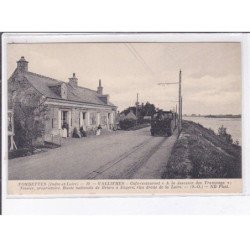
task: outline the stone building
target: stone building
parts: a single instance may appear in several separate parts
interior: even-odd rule
[[[96,91],[78,85],[78,80],[74,72],[67,83],[65,82],[34,73],[28,71],[28,63],[23,56],[21,58],[17,63],[17,67],[11,76],[8,81],[8,90],[9,100],[11,100],[11,107],[16,101],[23,102],[32,92],[40,96],[40,104],[48,106],[48,118],[45,123],[45,131],[43,140],[50,140],[52,135],[62,135],[62,128],[66,126],[67,128],[67,136],[71,138],[74,127],[78,130],[82,127],[86,132],[95,131],[100,124],[103,129],[113,131],[115,124],[115,120],[117,107],[109,101],[109,95],[103,93],[103,88],[100,80]]]

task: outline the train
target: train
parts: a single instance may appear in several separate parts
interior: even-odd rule
[[[158,111],[152,116],[151,123],[151,127],[150,131],[152,136],[161,135],[166,136],[164,135],[170,136],[172,135],[174,131],[177,127],[178,123],[178,114],[172,111]]]

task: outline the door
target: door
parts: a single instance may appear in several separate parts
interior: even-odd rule
[[[82,112],[82,125],[85,130],[86,128],[86,112]]]
[[[61,111],[61,125],[62,129],[66,129],[67,133],[66,131],[66,136],[64,134],[64,137],[69,137],[68,136],[69,132],[69,128],[68,115],[68,111]]]
[[[64,124],[67,123],[68,125],[68,119],[67,121],[68,115],[68,111],[62,111],[61,120],[62,124],[62,128]]]

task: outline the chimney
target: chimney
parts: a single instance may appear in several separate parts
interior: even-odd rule
[[[101,85],[101,79],[99,79],[99,85],[97,89],[97,93],[100,95],[103,95],[103,87]]]
[[[77,86],[78,84],[78,77],[77,79],[75,73],[72,74],[74,75],[70,78],[69,79],[69,84],[72,86]]]
[[[23,55],[19,61],[17,61],[17,70],[20,72],[27,72],[28,70],[28,63],[25,59]]]

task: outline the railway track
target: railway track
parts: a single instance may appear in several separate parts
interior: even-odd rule
[[[144,165],[157,150],[167,138],[165,136],[159,140],[159,138],[151,137],[150,138],[135,146],[130,150],[101,166],[97,169],[84,176],[83,179],[124,179],[128,179],[133,178],[133,176],[137,171],[141,167]]]

